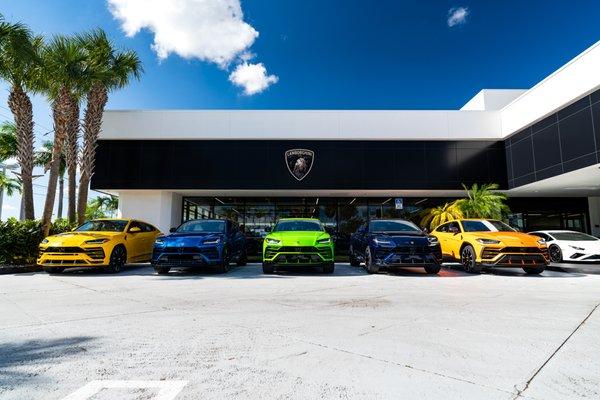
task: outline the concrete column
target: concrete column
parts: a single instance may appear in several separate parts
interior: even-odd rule
[[[588,200],[591,231],[591,234],[594,236],[600,237],[600,197],[589,197]]]
[[[129,191],[119,192],[119,204],[118,215],[122,218],[132,218],[141,220],[153,224],[164,233],[168,233],[170,228],[178,226],[181,222],[182,196],[174,192],[145,190],[147,191]]]

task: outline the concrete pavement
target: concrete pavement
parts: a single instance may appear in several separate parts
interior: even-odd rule
[[[426,276],[418,269],[391,274],[367,275],[361,269],[339,264],[331,277],[310,271],[264,276],[258,264],[233,269],[229,274],[185,273],[157,276],[147,265],[136,266],[114,276],[92,271],[71,271],[54,276],[38,273],[0,276],[0,399],[63,399],[95,381],[138,381],[179,382],[183,387],[175,399],[392,399],[581,399],[600,398],[600,287],[600,275],[594,273],[546,271],[541,277],[527,276],[519,271],[499,270],[477,276],[446,268],[437,276]],[[116,384],[90,398],[96,399],[157,399],[159,388],[120,387]]]

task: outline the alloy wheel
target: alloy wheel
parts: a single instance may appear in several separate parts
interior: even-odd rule
[[[549,250],[550,258],[552,262],[558,263],[562,261],[562,253],[559,247],[555,245],[554,245],[549,248]]]

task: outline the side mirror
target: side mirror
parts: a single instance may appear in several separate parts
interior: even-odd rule
[[[177,228],[173,227],[172,226],[169,230],[170,233],[172,233],[176,232]]]
[[[138,227],[133,227],[129,229],[129,233],[137,233],[141,232],[141,229]]]

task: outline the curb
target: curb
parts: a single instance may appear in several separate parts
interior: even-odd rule
[[[16,265],[14,266],[0,266],[0,275],[9,274],[27,273],[36,272],[40,272],[44,269],[36,265],[23,266],[21,265]]]

